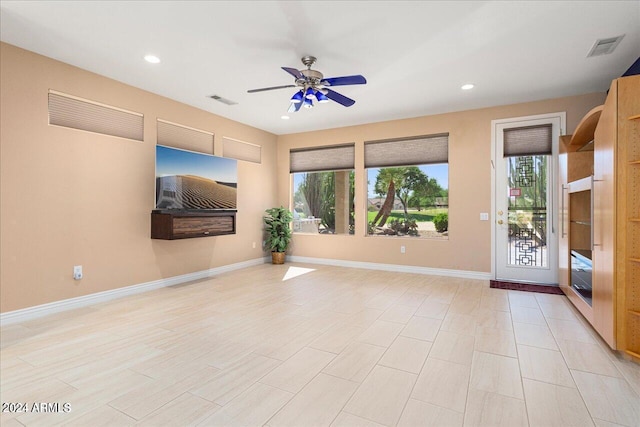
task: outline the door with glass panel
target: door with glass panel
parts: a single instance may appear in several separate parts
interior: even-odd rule
[[[563,115],[554,115],[494,121],[495,156],[494,160],[495,172],[495,278],[500,280],[549,284],[558,284],[558,265],[557,216],[554,209],[555,195],[554,187],[557,164],[557,149]]]

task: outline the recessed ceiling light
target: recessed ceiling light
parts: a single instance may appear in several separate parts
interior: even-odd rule
[[[150,55],[147,55],[143,58],[148,62],[154,64],[160,63],[160,59],[157,56],[149,54]]]
[[[474,84],[468,83],[469,84],[465,84],[461,86],[461,89],[464,90],[469,90],[473,88],[474,88]]]
[[[282,118],[281,119],[285,120],[289,120],[290,118],[289,116],[285,115],[284,115],[280,117]]]

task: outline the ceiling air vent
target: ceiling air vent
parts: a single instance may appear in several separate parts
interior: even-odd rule
[[[593,46],[587,56],[587,57],[591,57],[603,55],[612,53],[620,42],[623,39],[624,35],[620,35],[615,37],[602,39],[598,39]]]
[[[210,98],[225,104],[228,105],[237,105],[238,103],[234,101],[224,98],[218,95],[210,95],[209,98]]]

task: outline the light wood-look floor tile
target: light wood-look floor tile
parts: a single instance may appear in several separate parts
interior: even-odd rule
[[[193,395],[189,393],[185,393],[162,407],[136,425],[143,426],[167,426],[167,427],[179,425],[196,425],[209,416],[219,410],[220,406],[209,401]]]
[[[559,351],[543,349],[542,348],[518,345],[518,353],[520,366],[522,377],[558,385],[575,388],[574,382],[568,368],[562,355]]]
[[[406,337],[430,341],[434,341],[442,322],[438,319],[434,319],[414,316],[406,325],[400,334]]]
[[[331,427],[382,427],[382,425],[369,420],[343,411],[339,414],[331,425]]]
[[[444,331],[465,334],[475,336],[477,324],[477,318],[470,314],[449,313],[448,312],[443,321],[440,329]]]
[[[376,320],[373,324],[362,333],[357,339],[359,341],[365,343],[382,347],[387,347],[394,341],[396,337],[403,329],[405,325],[397,323],[384,321],[380,320]]]
[[[512,312],[512,318],[514,322],[525,323],[546,326],[547,322],[542,312],[539,308],[519,307]]]
[[[523,404],[530,426],[571,425],[613,427],[622,425],[639,427],[640,367],[609,348],[564,296],[491,289],[489,281],[292,263],[281,266],[259,265],[25,322],[0,326],[0,391],[3,401],[70,402],[71,413],[1,413],[0,424],[8,426],[91,425],[272,425],[398,426],[523,424]],[[299,267],[310,271],[283,281],[284,274]]]
[[[272,427],[281,426],[300,426],[304,425],[315,426],[329,426],[356,390],[358,383],[353,382],[321,373],[308,384],[267,423]]]
[[[351,326],[337,325],[311,342],[308,346],[320,350],[337,354],[341,352],[358,336],[364,332],[364,328],[355,326]]]
[[[364,381],[344,408],[346,412],[362,417],[386,426],[394,426],[398,421],[416,380],[416,375],[383,366],[376,366],[369,376]]]
[[[392,368],[398,369],[417,374],[420,372],[432,346],[432,342],[398,336],[394,342],[387,350],[378,364]]]
[[[538,325],[514,322],[514,330],[516,343],[519,344],[555,350],[559,350],[555,340],[548,327],[544,325]]]
[[[470,389],[480,390],[498,394],[519,399],[524,399],[522,389],[520,371],[517,359],[483,352],[475,351],[471,371]]]
[[[101,406],[100,408],[75,418],[70,419],[65,425],[82,426],[102,427],[121,426],[132,426],[136,424],[136,420],[109,406]]]
[[[176,381],[157,380],[149,382],[125,394],[110,402],[108,405],[136,420],[140,420],[191,389],[199,385],[203,381],[211,380],[219,371],[213,367],[208,367],[190,376],[187,376],[180,380]]]
[[[572,426],[579,427],[594,426],[593,421],[577,389],[559,386],[527,379],[523,379],[523,383],[530,426],[533,427],[559,427]]]
[[[437,406],[414,399],[409,399],[400,419],[397,425],[399,427],[434,426],[443,427],[461,427],[463,424],[463,414],[452,410]]]
[[[483,391],[470,389],[464,419],[464,425],[477,427],[494,426],[514,427],[519,426],[528,427],[528,422],[525,404],[524,400],[504,396],[499,394]]]
[[[278,366],[282,362],[259,355],[250,355],[244,358],[239,359],[237,363],[218,373],[214,378],[191,390],[192,393],[203,398],[221,405],[225,405],[251,386],[254,383]]]
[[[272,371],[260,380],[263,384],[270,385],[293,393],[297,393],[314,377],[332,361],[337,355],[310,348],[304,348]]]
[[[512,307],[532,308],[537,309],[539,308],[538,303],[536,299],[534,294],[530,292],[516,291],[510,290],[509,292],[508,290],[509,302]]]
[[[475,344],[475,350],[487,353],[491,353],[511,357],[517,357],[515,340],[513,331],[492,328],[478,327],[476,331]]]
[[[588,343],[595,343],[593,332],[589,331],[588,327],[582,324],[582,322],[571,320],[558,319],[550,318],[546,318],[547,323],[552,333],[557,340],[563,339]]]
[[[422,401],[463,413],[465,408],[467,392],[469,383],[470,367],[441,360],[428,357],[415,385],[411,397]]]
[[[417,310],[414,314],[416,316],[426,317],[443,320],[446,315],[450,305],[431,299],[428,296],[423,303],[419,306]]]
[[[386,348],[360,342],[353,343],[331,361],[323,370],[323,372],[331,375],[358,383],[362,382],[385,352]]]
[[[294,394],[266,385],[259,383],[255,383],[251,387],[220,409],[201,421],[198,425],[205,426],[258,426],[264,424],[294,396]]]
[[[379,319],[383,321],[393,322],[397,323],[406,324],[410,320],[417,308],[396,303],[389,308],[381,315]]]
[[[558,344],[568,367],[573,370],[577,370],[616,377],[621,377],[620,372],[608,357],[603,349],[598,344],[559,339]]]
[[[430,357],[455,363],[471,366],[473,355],[475,338],[470,335],[444,331],[440,331],[437,336],[429,354]]]
[[[628,426],[640,425],[640,399],[624,379],[571,370],[578,388],[593,417],[606,421]]]

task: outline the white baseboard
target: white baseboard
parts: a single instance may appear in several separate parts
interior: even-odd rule
[[[431,275],[454,277],[472,279],[489,280],[493,277],[490,272],[482,272],[434,268],[391,264],[386,264],[330,259],[310,257],[294,256],[287,256],[287,260],[294,262],[330,265],[334,266],[356,268],[387,271]]]
[[[251,260],[240,262],[197,272],[166,278],[144,283],[78,297],[54,302],[4,313],[0,313],[0,325],[4,326],[10,324],[22,322],[52,314],[87,306],[161,288],[210,277],[224,273],[265,263],[268,258],[257,258]]]

